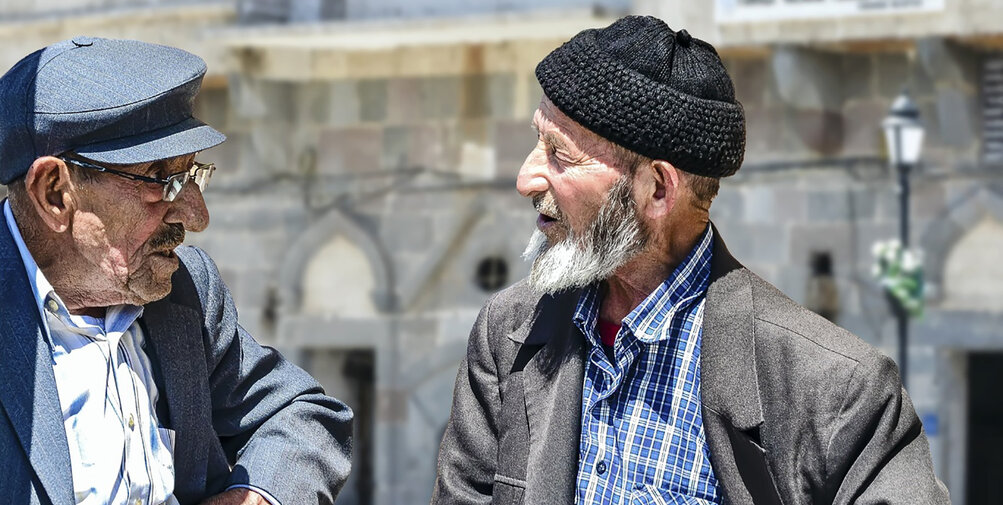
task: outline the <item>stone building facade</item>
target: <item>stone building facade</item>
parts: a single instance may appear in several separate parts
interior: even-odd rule
[[[1003,241],[1003,177],[985,138],[993,136],[994,72],[1003,60],[1003,27],[987,21],[1003,15],[1003,7],[987,0],[942,0],[919,9],[808,19],[789,14],[777,0],[774,12],[722,19],[735,2],[643,1],[597,2],[494,2],[488,16],[455,2],[210,2],[78,0],[71,14],[53,7],[26,12],[20,2],[0,2],[16,21],[0,22],[0,67],[6,68],[32,49],[78,34],[137,38],[184,47],[205,57],[211,68],[198,102],[199,116],[228,134],[228,142],[202,155],[220,168],[205,196],[213,219],[209,230],[189,239],[212,254],[235,297],[244,327],[264,343],[275,346],[316,375],[331,393],[347,401],[358,413],[355,473],[338,503],[389,505],[427,503],[434,477],[434,461],[449,409],[456,369],[477,311],[491,293],[527,274],[520,255],[534,226],[534,210],[514,190],[515,175],[536,138],[528,123],[541,95],[532,70],[542,56],[583,28],[608,24],[622,8],[654,14],[717,45],[729,68],[748,117],[748,155],[744,169],[724,183],[711,215],[735,256],[790,295],[895,356],[894,324],[887,303],[870,275],[872,242],[896,236],[899,216],[893,174],[887,166],[880,124],[893,98],[908,85],[928,129],[923,163],[913,175],[913,238],[925,251],[930,291],[926,316],[912,325],[909,391],[927,427],[939,476],[949,485],[956,503],[991,503],[992,490],[972,468],[998,468],[987,453],[1000,422],[982,395],[995,379],[1003,343],[1003,267],[995,261]]]

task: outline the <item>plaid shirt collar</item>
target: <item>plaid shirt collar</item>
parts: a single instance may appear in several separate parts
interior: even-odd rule
[[[642,343],[650,343],[671,338],[670,332],[662,331],[663,322],[671,320],[677,312],[685,310],[704,296],[709,284],[713,237],[713,228],[708,225],[703,237],[683,261],[664,281],[622,320],[621,332],[622,336],[632,335]],[[599,315],[599,309],[606,287],[599,282],[585,288],[581,293],[573,321],[594,347],[601,345],[596,327]]]

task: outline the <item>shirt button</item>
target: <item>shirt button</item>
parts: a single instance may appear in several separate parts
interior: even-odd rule
[[[605,462],[604,461],[600,461],[596,466],[596,470],[599,475],[603,475],[606,471],[607,470],[607,466]]]
[[[53,299],[49,299],[46,304],[47,307],[49,311],[54,313],[58,311],[58,303],[54,300]]]
[[[130,419],[129,417],[128,425],[130,429],[134,429],[135,425],[134,415],[130,414]]]

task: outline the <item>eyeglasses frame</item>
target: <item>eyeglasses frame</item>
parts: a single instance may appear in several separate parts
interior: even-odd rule
[[[184,178],[180,187],[183,188],[188,182],[194,178],[199,171],[208,170],[209,175],[205,179],[205,183],[198,186],[201,192],[204,190],[215,169],[214,163],[202,163],[194,160],[192,167],[186,170],[175,173],[165,178],[160,178],[140,175],[122,171],[99,165],[74,158],[63,156],[58,156],[58,158],[68,163],[98,171],[108,173],[129,179],[144,182],[160,184],[164,186],[164,192],[161,200],[168,202],[173,202],[177,197],[181,190],[179,189],[169,200],[168,197],[172,182],[176,180],[179,176]]]

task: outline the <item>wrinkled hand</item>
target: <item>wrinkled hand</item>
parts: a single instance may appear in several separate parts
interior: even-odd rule
[[[211,497],[200,505],[270,505],[262,496],[255,492],[245,488],[235,488],[215,496]]]

